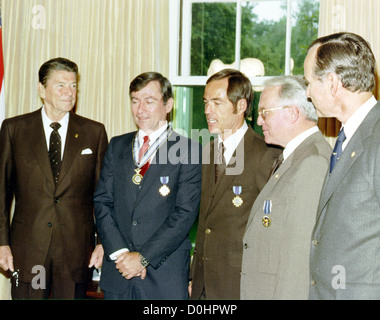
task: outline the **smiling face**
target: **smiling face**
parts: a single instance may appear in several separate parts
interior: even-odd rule
[[[61,120],[66,113],[72,110],[76,102],[77,90],[77,75],[73,72],[63,71],[59,71],[55,70],[50,73],[48,79],[46,83],[46,87],[41,83],[39,83],[39,94],[41,98],[44,102],[46,112],[48,116],[51,120],[57,121]]]
[[[203,99],[205,104],[205,113],[210,133],[219,134],[222,138],[224,140],[242,126],[244,121],[244,112],[246,109],[246,104],[244,99],[239,101],[236,110],[235,109],[233,103],[229,100],[227,95],[228,79],[224,79],[211,81],[206,86]]]
[[[173,99],[171,98],[167,101],[166,105],[164,104],[161,91],[160,84],[158,81],[150,81],[145,87],[138,91],[131,92],[131,105],[133,117],[135,122],[138,127],[146,133],[149,134],[159,129],[166,120],[166,115],[172,110],[173,104]]]

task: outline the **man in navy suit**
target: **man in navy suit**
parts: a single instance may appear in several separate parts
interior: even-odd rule
[[[165,121],[167,115],[173,108],[173,96],[170,82],[160,74],[155,72],[148,72],[138,76],[130,83],[130,95],[133,118],[140,130],[113,138],[106,153],[99,183],[94,197],[96,221],[99,235],[105,251],[100,284],[105,293],[105,299],[188,299],[188,279],[191,243],[187,235],[195,220],[199,207],[201,188],[201,149],[200,145],[174,132],[172,126]]]

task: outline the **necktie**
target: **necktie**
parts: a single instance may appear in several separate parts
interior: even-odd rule
[[[217,156],[217,160],[215,166],[215,183],[217,182],[222,175],[226,167],[226,164],[224,156],[225,148],[223,142],[219,143],[219,144]]]
[[[283,153],[281,153],[279,157],[276,159],[270,172],[268,180],[269,180],[269,179],[278,169],[282,163],[284,159],[283,157]]]
[[[59,182],[58,181],[61,165],[61,138],[58,132],[58,130],[61,126],[59,123],[55,122],[51,124],[50,123],[50,127],[54,129],[53,130],[50,137],[49,151],[48,152],[53,175],[55,183]]]
[[[339,132],[337,140],[333,150],[333,152],[330,159],[330,173],[332,172],[343,151],[342,150],[342,145],[346,138],[346,136],[343,129]]]
[[[149,146],[149,136],[144,136],[144,142],[141,148],[140,147],[139,156],[139,161],[141,161],[141,159],[147,150],[148,150]],[[143,177],[149,167],[150,163],[150,161],[147,161],[143,166],[141,169],[140,173]]]

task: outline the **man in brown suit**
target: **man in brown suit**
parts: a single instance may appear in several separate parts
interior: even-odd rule
[[[39,70],[39,94],[45,105],[40,109],[27,114],[4,120],[0,134],[0,266],[3,270],[12,272],[12,298],[17,299],[42,299],[46,298],[65,299],[84,298],[90,273],[89,266],[100,267],[103,251],[101,244],[94,249],[93,193],[101,170],[102,160],[108,144],[104,125],[71,113],[76,102],[78,69],[75,63],[63,58],[56,58],[44,63]],[[53,155],[51,143],[53,134],[59,141],[57,150]],[[59,169],[54,176],[49,158],[55,158]],[[10,227],[10,211],[13,195],[15,199],[15,209]],[[59,129],[52,129],[52,123],[58,123]]]
[[[253,99],[252,85],[247,77],[237,70],[225,69],[215,74],[208,79],[204,94],[205,112],[210,133],[219,135],[217,139],[205,146],[203,153],[204,158],[202,164],[202,190],[199,220],[195,250],[191,271],[192,281],[190,288],[192,299],[240,299],[240,277],[243,245],[242,241],[248,217],[255,199],[267,181],[273,164],[280,150],[267,147],[262,137],[254,132],[244,120],[250,112]],[[218,150],[223,150],[224,146],[225,152],[218,161]]]

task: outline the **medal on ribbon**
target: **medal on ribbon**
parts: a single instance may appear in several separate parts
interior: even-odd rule
[[[264,227],[269,228],[271,225],[271,219],[269,215],[271,211],[272,205],[272,201],[267,200],[267,201],[264,202],[263,211],[264,211],[264,215],[262,219],[262,223]]]
[[[134,169],[135,173],[132,178],[132,182],[138,186],[142,182],[143,176],[140,172],[141,172],[142,168],[153,156],[158,149],[166,142],[169,137],[173,132],[173,128],[172,123],[169,123],[166,129],[154,142],[148,149],[139,161],[139,153],[140,147],[137,133],[133,141],[132,154],[135,164],[138,168]],[[170,193],[170,188],[169,191]]]
[[[242,191],[242,187],[240,186],[233,186],[233,191],[236,196],[233,198],[232,202],[235,207],[239,207],[243,204],[243,200],[240,196],[240,195]]]
[[[164,177],[160,177],[160,181],[163,185],[160,187],[159,192],[163,197],[165,197],[170,193],[170,189],[167,185],[167,184],[169,181],[169,176],[162,176]]]
[[[134,169],[135,173],[132,178],[132,182],[137,185],[139,185],[141,182],[143,178],[144,177],[140,174],[141,168],[136,168],[138,169]]]

